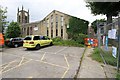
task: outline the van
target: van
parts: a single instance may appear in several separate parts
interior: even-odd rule
[[[0,33],[0,48],[4,46],[4,38],[2,33]]]
[[[28,49],[33,48],[37,49],[36,50],[40,49],[41,46],[52,45],[52,40],[46,36],[32,35],[30,36],[26,36],[23,42],[23,47]]]

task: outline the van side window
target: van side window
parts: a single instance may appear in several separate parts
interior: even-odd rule
[[[47,40],[49,39],[45,36],[40,36],[40,40]]]
[[[43,40],[43,36],[40,36],[40,40]]]
[[[34,36],[33,40],[40,40],[40,37],[38,36]]]
[[[43,36],[43,40],[46,40],[45,36]]]

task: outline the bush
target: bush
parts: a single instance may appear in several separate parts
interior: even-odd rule
[[[87,38],[88,36],[84,34],[80,33],[81,34],[75,34],[77,35],[74,34],[71,39],[79,43],[80,44],[84,44],[84,38]]]
[[[52,42],[57,42],[62,41],[62,38],[61,37],[57,37],[52,39],[54,41]]]
[[[120,80],[120,73],[117,73],[116,76],[116,80]]]
[[[79,44],[84,44],[84,38],[87,38],[88,36],[84,34],[79,34],[76,40]]]
[[[80,47],[84,47],[84,45],[83,44],[79,44],[77,41],[71,40],[63,40],[59,37],[51,39],[53,40],[53,44],[55,45],[66,46],[73,46]]]

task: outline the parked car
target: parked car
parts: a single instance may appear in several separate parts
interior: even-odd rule
[[[23,45],[23,47],[28,49],[33,48],[38,49],[36,50],[40,49],[41,46],[52,45],[52,40],[46,36],[32,35],[30,36],[26,36],[23,42],[24,42]]]
[[[0,48],[4,46],[4,38],[2,33],[0,33]]]
[[[9,40],[5,40],[5,42],[6,46],[11,47],[16,47],[14,48],[21,46],[23,46],[23,38],[10,38]]]

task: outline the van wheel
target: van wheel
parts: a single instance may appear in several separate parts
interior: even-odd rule
[[[51,46],[54,44],[51,42],[50,45]]]
[[[40,48],[40,45],[38,43],[35,48],[37,50],[41,49]]]
[[[32,48],[27,48],[27,50],[30,50]]]

